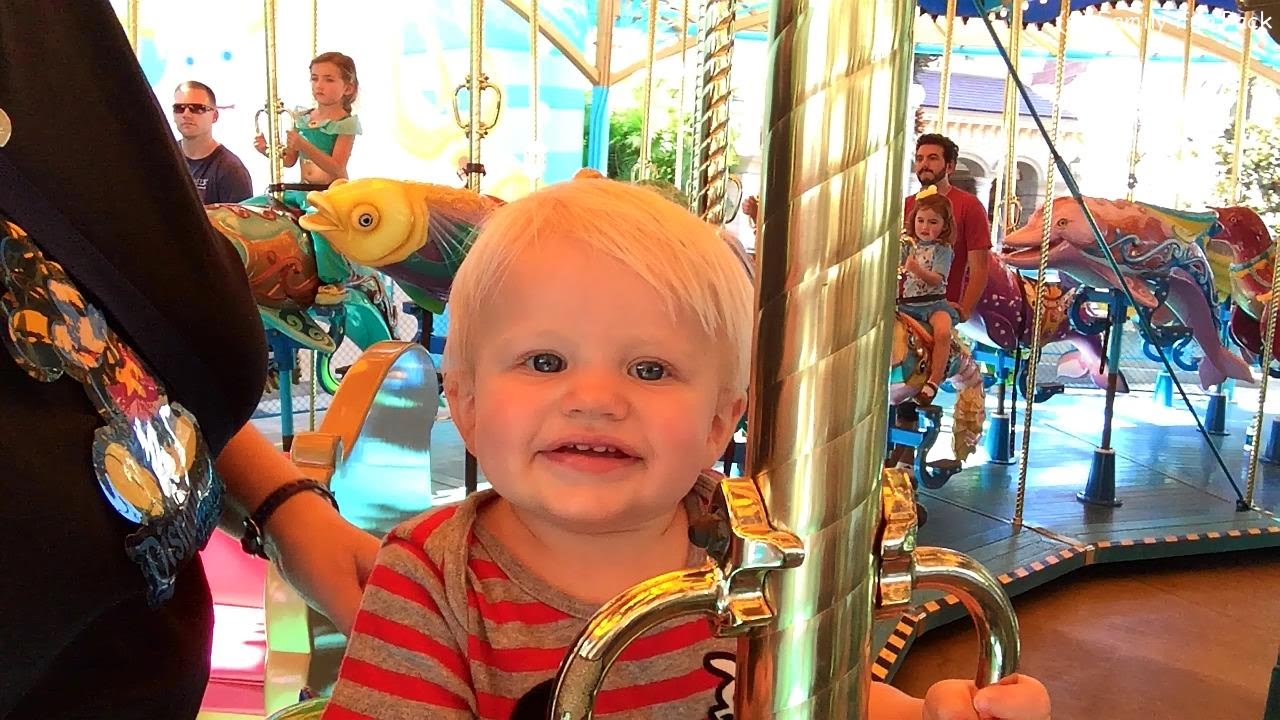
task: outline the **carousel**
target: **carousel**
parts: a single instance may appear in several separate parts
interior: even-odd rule
[[[1249,165],[1252,89],[1280,87],[1280,34],[1267,7],[1230,1],[1005,3],[964,0],[840,3],[655,0],[472,0],[439,28],[418,19],[400,29],[389,79],[371,84],[395,97],[394,117],[383,125],[404,155],[326,187],[285,182],[283,130],[296,115],[280,92],[282,54],[292,65],[372,21],[335,2],[248,2],[265,92],[236,108],[268,141],[264,194],[239,204],[208,206],[210,220],[241,253],[270,344],[273,382],[255,423],[273,433],[298,467],[333,489],[350,521],[380,536],[400,522],[488,485],[454,431],[440,393],[439,356],[448,338],[449,287],[479,225],[502,203],[588,168],[667,193],[752,251],[743,264],[755,276],[757,325],[748,411],[724,459],[712,560],[695,574],[657,578],[609,602],[585,630],[557,676],[553,718],[586,718],[612,660],[642,631],[678,614],[706,615],[718,634],[739,636],[737,716],[861,717],[870,678],[890,682],[919,635],[970,616],[979,639],[975,679],[991,684],[1019,668],[1019,629],[1010,598],[1091,565],[1280,547],[1280,425],[1267,424],[1269,379],[1278,377],[1276,207],[1264,207]],[[319,717],[341,660],[345,639],[271,568],[219,534],[204,553],[217,610],[214,670],[202,719]],[[970,184],[988,209],[993,250],[984,257],[986,286],[971,316],[954,329],[942,393],[920,402],[934,346],[929,328],[893,310],[914,139],[928,131],[962,140],[956,185]],[[1195,93],[1228,71],[1233,80],[1219,195],[1161,189],[1164,170],[1195,161],[1183,147],[1152,147],[1152,127],[1173,121],[1179,138],[1194,136]],[[1117,151],[1082,174],[1094,141],[1068,87],[1084,66],[1123,56],[1138,73],[1113,80],[1139,99],[1155,84],[1182,90],[1109,115]],[[163,55],[164,12],[137,0],[119,7],[145,70]],[[623,143],[610,116],[619,105],[635,110],[639,129]],[[741,120],[747,93],[760,94],[764,112]],[[1280,718],[1280,688],[1271,689],[1271,706]],[[734,43],[759,46],[752,61]],[[977,57],[987,74],[963,72]]]

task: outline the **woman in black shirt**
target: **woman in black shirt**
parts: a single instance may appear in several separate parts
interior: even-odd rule
[[[265,341],[240,260],[231,247],[208,223],[166,122],[107,0],[57,3],[40,0],[0,0],[0,107],[12,122],[12,137],[0,151],[0,215],[17,224],[0,226],[0,244],[8,237],[8,275],[0,257],[0,297],[5,298],[10,335],[0,349],[0,669],[0,718],[190,719],[196,716],[208,677],[212,624],[211,597],[195,547],[171,557],[153,551],[158,544],[182,548],[192,528],[152,538],[120,512],[121,499],[98,487],[114,456],[99,435],[110,394],[97,395],[69,369],[58,379],[41,381],[20,352],[42,338],[39,326],[13,320],[25,306],[13,291],[32,277],[13,270],[64,266],[70,284],[45,306],[87,315],[71,339],[100,347],[98,333],[113,333],[120,349],[111,354],[112,373],[139,372],[145,398],[167,397],[172,418],[194,418],[203,441],[190,434],[191,422],[178,435],[215,462],[225,484],[227,517],[240,519],[300,473],[247,422],[260,395],[265,375]],[[309,600],[347,630],[378,541],[342,520],[322,494],[303,492],[290,495],[264,527],[267,553]],[[70,231],[62,235],[41,227],[52,214],[64,218]],[[38,203],[13,199],[35,197],[55,210],[33,218]],[[171,585],[156,580],[155,567],[169,563]],[[50,300],[41,290],[26,299]],[[11,251],[34,246],[35,254]]]

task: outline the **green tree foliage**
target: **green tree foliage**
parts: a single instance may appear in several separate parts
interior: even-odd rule
[[[1240,170],[1240,203],[1258,212],[1273,230],[1280,226],[1280,129],[1275,122],[1267,124],[1250,123],[1244,140]],[[1213,146],[1223,171],[1217,188],[1219,202],[1230,203],[1230,178],[1234,144],[1234,122],[1224,133],[1222,139]]]
[[[682,118],[674,111],[678,90],[659,79],[655,86],[655,108],[651,114],[651,131],[650,160],[653,166],[652,182],[682,186],[689,181],[694,154],[694,125],[691,117],[687,115]],[[610,113],[609,144],[607,174],[611,179],[631,180],[639,159],[643,128],[643,111],[639,106]],[[684,177],[676,181],[677,128],[684,132],[682,165]],[[738,159],[731,146],[729,153],[729,168],[735,168]],[[584,166],[589,127],[584,129]],[[591,112],[588,102],[587,115]]]

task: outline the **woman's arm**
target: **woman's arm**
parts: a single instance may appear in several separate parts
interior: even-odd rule
[[[313,492],[303,492],[290,497],[269,518],[262,529],[266,553],[307,602],[330,618],[342,633],[349,632],[359,605],[363,586],[373,566],[379,543],[377,538],[355,527],[341,517],[325,498]],[[227,509],[224,513],[224,524],[237,537],[242,533],[241,521],[277,488],[303,476],[302,472],[251,424],[246,424],[229,442],[215,463],[228,489]]]

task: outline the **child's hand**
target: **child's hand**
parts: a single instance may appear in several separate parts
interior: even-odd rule
[[[255,136],[254,143],[254,147],[260,154],[267,155],[267,146],[265,137],[260,133]]]
[[[288,130],[286,133],[286,146],[289,150],[297,152],[303,152],[311,145],[294,130]]]
[[[923,720],[1050,720],[1051,707],[1048,694],[1042,683],[1028,676],[1016,674],[1001,680],[999,684],[978,690],[972,681],[956,680],[944,680],[933,685],[926,695],[922,716]]]
[[[920,275],[920,265],[917,259],[914,255],[908,255],[903,265],[904,268],[909,272],[915,275]]]

